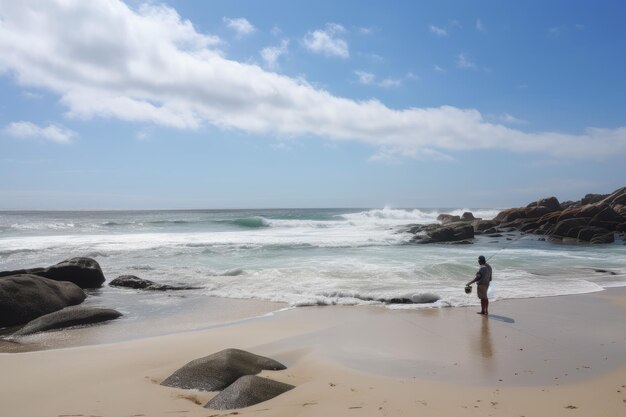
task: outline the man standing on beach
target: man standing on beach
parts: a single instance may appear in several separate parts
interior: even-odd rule
[[[487,294],[488,289],[490,283],[492,279],[492,269],[490,265],[486,261],[485,257],[481,255],[478,260],[480,267],[476,274],[476,278],[468,283],[467,284],[468,286],[475,282],[477,283],[477,295],[481,302],[481,311],[477,314],[488,315],[488,308],[489,302]]]

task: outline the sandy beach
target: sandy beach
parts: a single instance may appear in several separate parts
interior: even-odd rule
[[[493,302],[489,318],[475,314],[476,307],[411,310],[392,310],[379,307],[351,307],[341,306],[296,308],[204,329],[113,343],[95,344],[31,352],[0,354],[0,387],[3,415],[15,417],[56,416],[214,416],[234,414],[256,416],[400,416],[404,415],[575,416],[622,416],[626,408],[626,289],[619,288],[591,294]],[[257,406],[231,411],[208,410],[201,406],[216,394],[163,387],[158,384],[186,362],[234,346],[279,360],[289,368],[283,371],[265,371],[260,375],[295,385],[296,389]],[[75,342],[93,343],[92,337],[107,326],[73,330],[82,333],[81,338],[69,338]]]
[[[362,1],[0,0],[0,417],[405,417],[626,417],[626,53],[626,2]]]

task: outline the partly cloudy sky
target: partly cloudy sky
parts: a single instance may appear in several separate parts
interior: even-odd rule
[[[626,59],[624,55],[626,6],[617,1],[595,5],[562,1],[549,3],[435,2],[426,5],[413,2],[296,2],[184,1],[154,2],[107,0],[0,1],[0,209],[97,208],[370,207],[507,207],[552,194],[562,199],[579,198],[587,192],[607,192],[626,184],[623,161],[626,157]]]

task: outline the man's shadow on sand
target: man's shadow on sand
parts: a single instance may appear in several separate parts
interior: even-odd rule
[[[491,320],[499,321],[507,323],[515,323],[515,319],[504,316],[490,314],[486,316],[486,317]]]

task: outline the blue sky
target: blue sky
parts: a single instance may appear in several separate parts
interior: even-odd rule
[[[343,2],[243,1],[21,1],[0,0],[0,209],[93,209],[320,207],[513,207],[553,194],[562,200],[578,199],[588,192],[609,192],[626,184],[626,123],[626,5],[619,1],[441,1]]]

